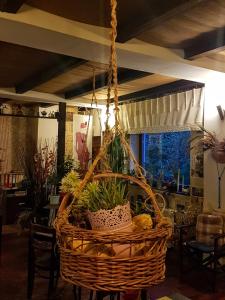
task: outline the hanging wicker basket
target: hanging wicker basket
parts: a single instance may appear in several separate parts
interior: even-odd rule
[[[112,30],[111,41],[112,39],[110,65],[107,104],[107,119],[106,124],[108,124],[109,112],[109,105],[111,101],[110,92],[113,83],[114,89],[115,121],[115,125],[113,129],[109,130],[107,125],[102,147],[94,161],[90,167],[81,183],[74,193],[74,199],[73,203],[66,207],[66,197],[62,203],[55,221],[55,225],[60,252],[60,259],[61,275],[63,279],[73,284],[94,290],[111,291],[122,291],[145,288],[162,282],[165,276],[165,259],[167,247],[167,241],[171,234],[171,225],[167,218],[163,217],[151,188],[147,183],[142,171],[133,154],[123,132],[120,127],[117,82],[117,67],[115,46],[116,34],[116,0],[111,0],[111,18]],[[147,195],[146,201],[150,201],[154,216],[153,228],[144,230],[133,230],[129,228],[130,218],[125,215],[124,219],[127,226],[120,226],[114,230],[87,230],[70,224],[69,219],[73,205],[76,205],[76,202],[88,182],[95,180],[104,180],[109,178],[114,178],[119,179],[137,184]],[[133,161],[136,178],[128,175],[103,171],[101,174],[94,175],[97,166],[100,161],[104,162],[107,157],[108,147],[115,137],[120,137],[120,141],[125,153]],[[117,218],[116,227],[120,221]],[[99,229],[97,224],[95,229]]]
[[[145,230],[134,232],[123,230],[109,232],[83,229],[72,225],[67,221],[71,210],[71,204],[67,209],[63,200],[55,223],[57,231],[60,253],[61,276],[65,280],[74,284],[94,290],[117,291],[122,291],[130,289],[140,289],[161,283],[165,276],[165,269],[166,243],[171,234],[171,226],[167,219],[163,218],[155,200],[155,198],[150,186],[138,179],[125,174],[103,173],[93,177],[93,180],[112,177],[125,179],[138,184],[141,189],[143,189],[150,199],[155,210],[154,228],[149,230]],[[118,255],[111,249],[120,248],[126,249],[125,255]],[[89,250],[91,244],[94,251],[87,251],[87,247]]]

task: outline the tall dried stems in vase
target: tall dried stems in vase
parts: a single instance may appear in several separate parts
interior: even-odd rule
[[[46,141],[39,143],[38,148],[35,141],[30,141],[34,145],[31,153],[28,155],[23,147],[18,148],[18,159],[21,164],[21,168],[23,171],[25,176],[24,185],[26,185],[28,196],[28,204],[32,209],[34,211],[40,207],[43,206],[46,201],[47,195],[49,192],[49,186],[48,184],[52,178],[56,173],[56,150],[55,143]]]
[[[48,184],[50,180],[56,173],[56,151],[55,147],[50,147],[50,146],[46,141],[43,146],[40,142],[38,149],[34,156],[34,172],[35,186],[34,186],[37,198],[37,202],[36,204],[37,206],[41,206],[47,202],[48,194],[50,192],[48,189]]]

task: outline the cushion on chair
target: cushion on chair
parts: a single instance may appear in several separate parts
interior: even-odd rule
[[[223,209],[214,209],[212,213],[214,215],[218,215],[222,217],[223,219],[223,232],[225,232],[225,210]]]
[[[219,215],[205,214],[201,214],[197,216],[196,235],[196,240],[201,243],[203,243],[207,245],[213,245],[214,241],[212,237],[215,235],[223,233],[223,218]]]

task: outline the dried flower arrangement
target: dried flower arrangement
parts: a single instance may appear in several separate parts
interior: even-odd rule
[[[56,152],[54,147],[51,149],[49,145],[45,142],[44,148],[40,142],[40,144],[37,153],[35,153],[34,158],[34,171],[36,187],[39,191],[43,186],[47,184],[48,179],[55,174],[56,170]]]
[[[221,140],[220,140],[217,138],[215,133],[212,133],[206,129],[202,126],[199,126],[202,132],[204,132],[204,137],[200,139],[199,143],[198,143],[203,149],[203,151],[211,150],[211,153],[214,160],[218,163],[225,163],[225,139]]]
[[[47,140],[44,143],[40,142],[37,149],[35,141],[33,141],[33,147],[31,155],[28,155],[23,147],[18,147],[18,158],[20,162],[26,178],[23,183],[27,190],[27,203],[28,209],[19,215],[17,223],[20,225],[21,229],[28,227],[33,218],[38,216],[40,211],[48,200],[48,195],[53,189],[52,183],[52,179],[56,174],[56,150],[54,144],[50,144]]]

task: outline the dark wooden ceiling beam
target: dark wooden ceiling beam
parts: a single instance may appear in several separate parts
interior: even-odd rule
[[[118,68],[118,83],[121,84],[140,78],[150,75],[152,74],[150,73],[141,71],[133,70],[130,69]],[[93,89],[93,83],[91,79],[89,82],[86,82],[78,87],[72,89],[65,92],[65,99],[69,99],[74,98],[80,96],[84,96],[91,93]],[[95,85],[95,90],[97,91],[106,87],[108,82],[108,74],[106,71],[106,73],[98,75],[96,78]]]
[[[87,62],[87,61],[82,59],[64,56],[60,57],[59,61],[55,64],[50,67],[51,68],[44,69],[34,74],[28,78],[19,83],[15,86],[16,93],[20,94],[28,91],[33,89],[38,86],[54,78],[55,77],[60,75]]]
[[[184,49],[184,54],[186,59],[193,59],[204,55],[221,51],[225,49],[225,27],[221,27],[212,31],[200,34],[200,35],[188,42],[191,45],[185,48]]]
[[[11,13],[15,13],[19,10],[23,3],[25,3],[25,0],[0,0],[0,11],[5,12]]]
[[[141,14],[137,14],[133,19],[129,21],[129,24],[122,24],[118,23],[118,29],[117,42],[123,43],[131,39],[136,37],[143,32],[151,29],[158,25],[183,13],[188,10],[192,9],[194,6],[198,5],[202,2],[208,0],[172,0],[168,1],[160,0],[152,1],[150,6],[149,4],[149,11],[146,11]]]
[[[199,88],[205,86],[203,85],[205,84],[192,81],[184,80],[177,80],[177,81],[170,83],[165,84],[155,87],[139,91],[121,96],[119,98],[119,102],[121,103],[129,101],[137,101],[146,100],[146,98],[151,99],[164,96],[168,94],[173,94],[171,93],[186,91],[195,88]]]

